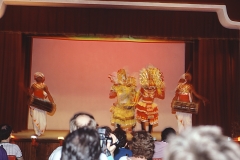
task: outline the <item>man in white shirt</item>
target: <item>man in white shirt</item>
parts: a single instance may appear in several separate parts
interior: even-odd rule
[[[7,154],[7,155],[11,155],[16,156],[17,160],[23,160],[22,152],[21,151],[18,145],[10,143],[11,136],[12,132],[12,130],[11,126],[7,125],[8,124],[4,124],[0,126],[0,146],[1,146],[6,150]]]
[[[72,132],[82,127],[87,126],[90,128],[92,128],[96,129],[97,124],[93,116],[87,113],[81,112],[76,114],[70,119],[70,124],[69,122],[70,128],[70,132]],[[61,158],[62,146],[57,147],[52,153],[49,158],[49,160],[60,160]],[[105,154],[101,153],[99,160],[108,160],[107,156]]]

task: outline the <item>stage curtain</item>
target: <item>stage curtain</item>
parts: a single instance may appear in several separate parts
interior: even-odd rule
[[[27,33],[38,35],[53,36],[108,36],[145,37],[149,37],[182,40],[200,38],[238,38],[238,30],[224,28],[219,21],[216,13],[210,12],[198,12],[176,11],[150,10],[119,9],[93,8],[43,7],[23,6],[7,6],[4,16],[0,20],[0,31],[9,31]]]
[[[236,117],[239,117],[239,40],[232,40],[210,39],[200,39],[199,41],[195,41],[193,53],[192,57],[193,71],[193,84],[197,92],[208,99],[209,101],[205,107],[202,102],[198,115],[193,115],[193,125],[216,125],[220,126],[225,134],[231,136],[231,126]]]
[[[23,37],[22,33],[0,32],[0,73],[1,77],[0,82],[0,114],[1,112],[0,121],[2,123],[6,123],[12,126],[14,131],[17,132],[23,129],[27,129],[27,122],[28,108],[26,105],[27,100],[26,91],[24,86],[30,82],[27,82],[28,78],[24,72],[29,72],[25,69],[30,67],[27,65],[30,62],[26,50],[29,50],[26,45],[27,41]]]

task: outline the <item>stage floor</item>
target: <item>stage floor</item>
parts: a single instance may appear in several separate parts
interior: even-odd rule
[[[37,138],[37,139],[48,140],[58,140],[58,137],[64,137],[70,132],[67,130],[46,130],[44,134],[38,137]],[[13,135],[15,139],[31,139],[31,136],[34,135],[34,130],[26,130],[19,132],[11,134]],[[155,138],[153,139],[160,140],[161,138],[161,133],[159,132],[153,132],[152,135]],[[131,140],[132,136],[130,133],[127,133],[127,139],[130,140]]]
[[[36,138],[39,139],[45,139],[58,140],[58,137],[64,137],[70,132],[67,130],[46,130],[44,134]],[[12,133],[12,137],[13,135],[15,139],[31,139],[31,136],[34,135],[34,130],[25,130],[20,132],[14,133]]]

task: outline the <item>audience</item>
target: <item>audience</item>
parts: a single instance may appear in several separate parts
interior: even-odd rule
[[[92,129],[96,129],[97,124],[93,116],[87,113],[81,112],[80,112],[76,114],[70,119],[69,128],[70,126],[70,133],[80,128],[85,126]],[[51,155],[50,154],[49,160],[60,160],[62,151],[62,146],[60,146],[54,150]],[[105,154],[100,154],[100,160],[108,160]]]
[[[130,157],[132,156],[132,151],[126,147],[128,147],[128,145],[126,131],[124,131],[124,130],[120,128],[116,128],[113,132],[113,133],[117,138],[119,142],[118,143],[117,147],[114,152],[114,160],[119,160],[122,156],[126,156],[126,155]]]
[[[161,133],[161,141],[155,141],[155,147],[154,151],[153,160],[162,160],[164,151],[166,147],[168,144],[168,137],[171,135],[176,135],[176,131],[173,128],[169,127],[167,128],[165,128]]]
[[[101,145],[103,153],[105,153],[108,159],[109,160],[114,160],[114,152],[117,147],[118,143],[118,139],[116,137],[112,132],[111,128],[107,126],[102,126],[104,127],[99,127],[98,129],[101,139]]]
[[[119,159],[120,160],[152,160],[152,159],[154,152],[154,140],[150,133],[147,132],[147,131],[141,130],[143,131],[139,131],[133,132],[132,143],[132,150],[133,156],[128,158],[127,156],[124,156]]]
[[[191,129],[188,129],[183,132],[179,135],[172,137],[170,137],[169,143],[165,151],[164,158],[164,160],[240,160],[240,148],[238,144],[233,141],[227,139],[229,138],[225,136],[222,133],[220,128],[216,126],[198,126],[200,127],[195,127]]]
[[[22,152],[21,151],[18,145],[10,143],[11,136],[12,132],[12,130],[11,126],[10,126],[6,124],[2,124],[4,125],[0,125],[0,146],[4,146],[2,147],[6,150],[7,154],[7,155],[11,155],[16,156],[17,160],[23,160]]]
[[[65,139],[63,145],[62,149],[62,153],[61,160],[99,160],[99,157],[102,152],[100,145],[100,137],[96,129],[90,128],[89,128],[85,126],[85,127],[80,128],[68,134]]]

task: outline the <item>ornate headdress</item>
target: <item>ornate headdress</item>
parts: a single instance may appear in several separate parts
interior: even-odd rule
[[[128,76],[127,79],[127,84],[131,86],[136,86],[136,78],[132,76]]]
[[[117,75],[118,83],[122,84],[123,82],[123,75],[125,78],[125,82],[127,79],[126,71],[123,69],[119,69],[117,73]]]
[[[152,86],[156,86],[158,88],[164,88],[165,84],[164,83],[164,78],[162,72],[157,68],[153,66],[148,66],[147,68],[143,68],[140,72],[140,76],[139,81],[140,79],[140,84],[144,87]]]

